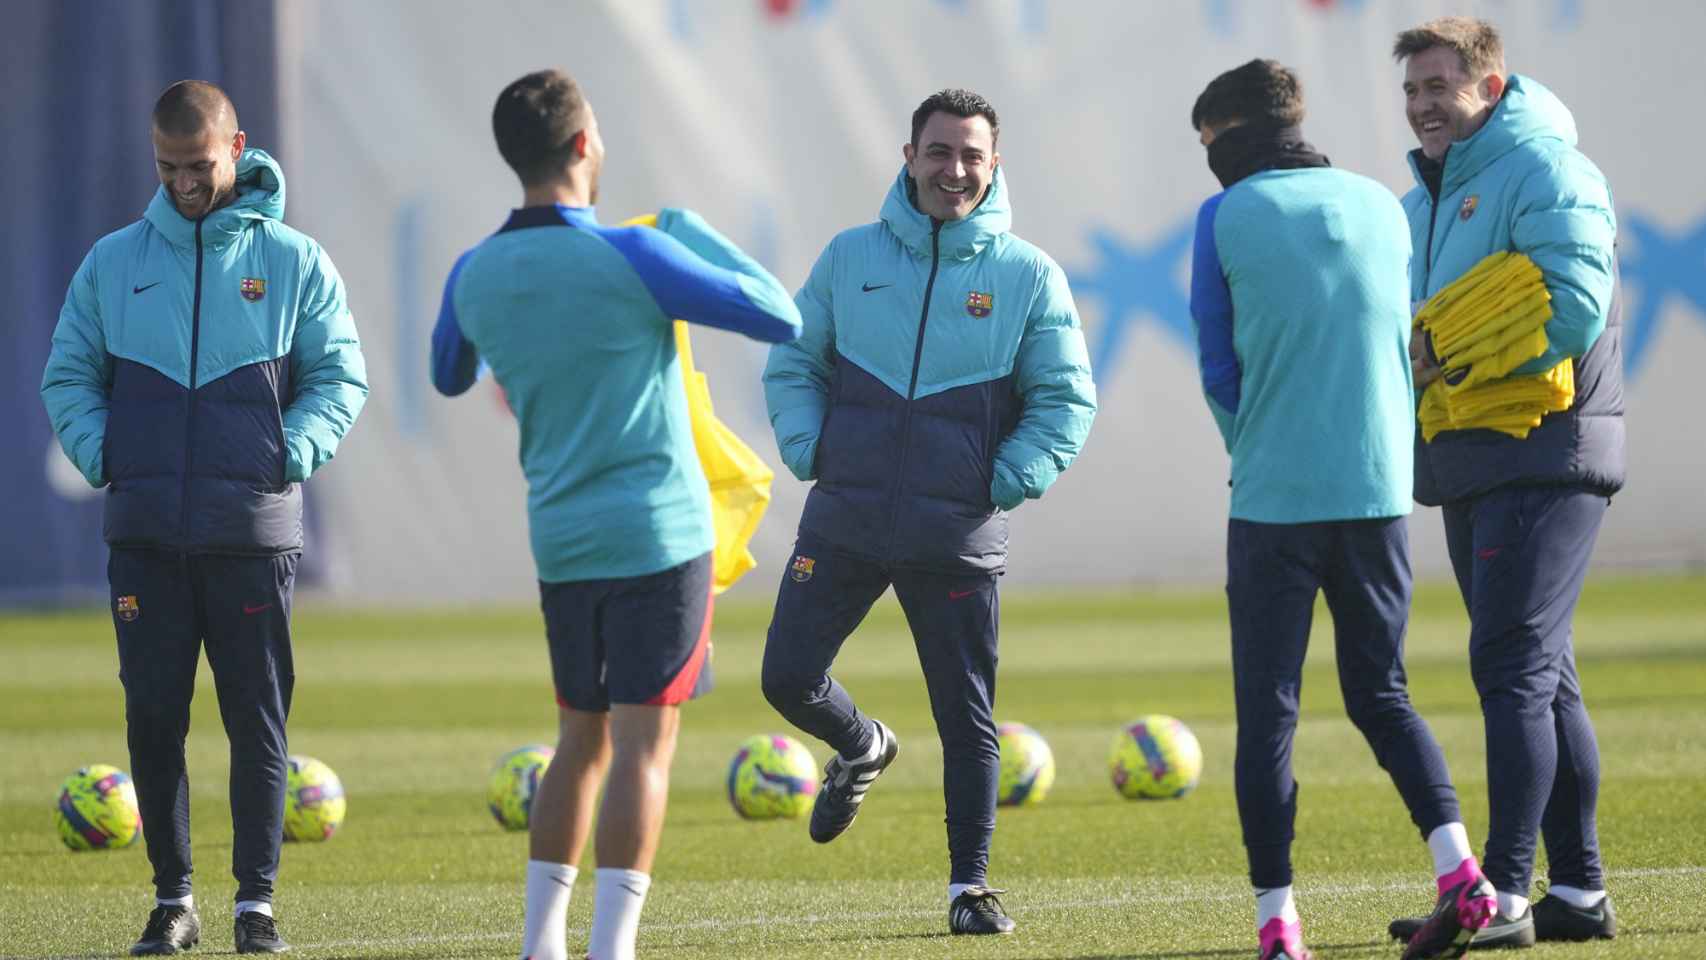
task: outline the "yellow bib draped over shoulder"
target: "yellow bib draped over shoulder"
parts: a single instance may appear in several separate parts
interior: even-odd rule
[[[744,441],[714,415],[707,378],[693,363],[688,324],[676,319],[673,331],[681,365],[696,452],[710,489],[713,523],[716,534],[713,562],[714,593],[720,594],[757,565],[748,547],[770,502],[770,489],[775,474]],[[623,225],[656,227],[656,214],[624,220]]]
[[[678,320],[673,324],[682,366],[696,450],[710,488],[716,540],[713,562],[714,592],[721,593],[757,564],[748,547],[768,506],[774,473],[755,452],[714,415],[706,376],[693,366],[687,323]]]

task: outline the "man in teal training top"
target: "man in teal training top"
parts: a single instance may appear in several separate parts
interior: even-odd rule
[[[1409,700],[1402,654],[1412,591],[1406,519],[1411,510],[1411,455],[1415,421],[1408,356],[1408,236],[1397,198],[1373,180],[1333,168],[1302,136],[1303,96],[1296,74],[1272,60],[1254,60],[1216,77],[1197,100],[1190,118],[1224,191],[1206,200],[1199,213],[1190,290],[1204,392],[1231,457],[1231,499],[1227,541],[1228,592],[1238,726],[1235,788],[1256,903],[1261,960],[1307,958],[1292,890],[1291,850],[1298,787],[1290,766],[1302,674],[1316,596],[1323,591],[1334,623],[1339,680],[1348,714],[1394,782],[1434,859],[1442,921],[1407,957],[1453,956],[1492,912],[1492,894],[1472,855],[1442,751]]]
[[[445,395],[461,394],[488,365],[519,423],[522,467],[528,482],[528,518],[559,710],[559,744],[532,804],[523,955],[538,960],[564,960],[568,898],[597,807],[597,878],[589,958],[630,960],[665,810],[680,704],[710,689],[708,653],[714,536],[709,491],[694,445],[672,318],[732,330],[771,343],[799,336],[800,315],[779,282],[689,210],[664,209],[653,227],[602,227],[593,210],[604,151],[595,115],[572,77],[551,69],[523,76],[500,93],[492,118],[498,149],[520,179],[524,200],[497,231],[458,259],[447,282],[432,345],[433,384]],[[604,803],[598,807],[598,790],[608,771]]]

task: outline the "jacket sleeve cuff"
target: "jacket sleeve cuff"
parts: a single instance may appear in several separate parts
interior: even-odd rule
[[[1021,504],[1026,497],[1024,488],[1010,473],[1003,465],[996,463],[993,475],[990,494],[993,504],[1005,511],[1011,511]]]
[[[815,464],[816,449],[820,439],[824,415],[822,408],[815,405],[799,406],[780,412],[773,416],[772,421],[780,455],[790,472],[800,481],[811,481],[816,477]]]
[[[286,435],[286,445],[285,482],[290,483],[300,483],[306,481],[312,473],[312,446],[305,437]]]
[[[815,439],[797,441],[781,452],[789,471],[799,480],[809,482],[815,479],[815,451],[817,443]]]
[[[98,489],[106,486],[108,481],[105,475],[104,456],[102,445],[98,440],[93,444],[94,449],[84,460],[84,465],[80,471],[91,487]]]

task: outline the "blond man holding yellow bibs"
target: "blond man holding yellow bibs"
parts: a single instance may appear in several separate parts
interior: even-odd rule
[[[1442,506],[1450,557],[1471,621],[1469,661],[1486,722],[1490,821],[1482,868],[1497,891],[1498,913],[1468,946],[1523,946],[1539,941],[1612,937],[1616,931],[1597,835],[1598,755],[1573,656],[1571,622],[1606,506],[1625,481],[1621,333],[1614,258],[1616,227],[1610,191],[1602,173],[1577,149],[1575,120],[1556,96],[1531,77],[1507,72],[1498,31],[1484,21],[1452,16],[1400,33],[1393,52],[1404,65],[1405,112],[1421,146],[1409,155],[1418,185],[1403,199],[1413,239],[1412,300],[1420,304],[1411,356],[1420,397],[1415,496],[1422,504]],[[1443,895],[1433,917],[1395,921],[1390,932],[1412,944],[1407,956],[1456,956],[1462,951],[1422,952],[1448,903]],[[1531,908],[1528,899],[1538,838],[1547,844],[1550,887]]]

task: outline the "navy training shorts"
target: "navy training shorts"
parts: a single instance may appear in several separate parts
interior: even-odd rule
[[[663,706],[679,704],[709,692],[712,687],[710,644],[712,613],[712,555],[707,553],[672,568],[636,577],[539,584],[557,701],[562,707],[589,712],[606,712],[612,703]]]

